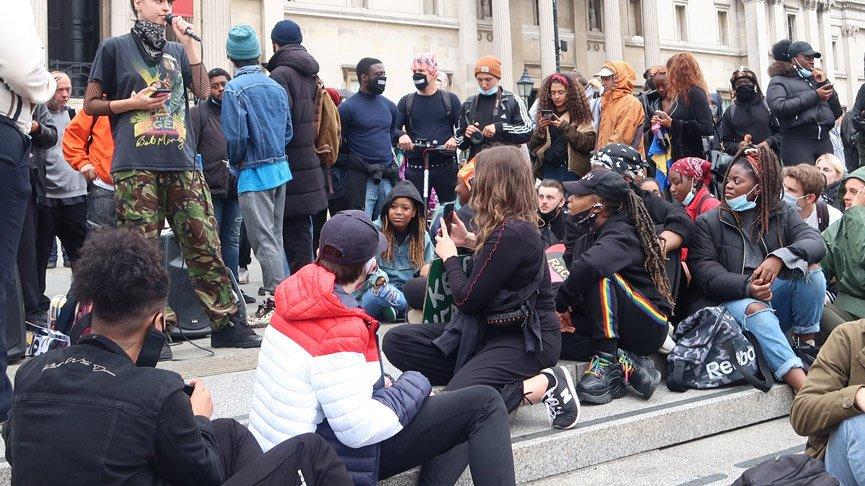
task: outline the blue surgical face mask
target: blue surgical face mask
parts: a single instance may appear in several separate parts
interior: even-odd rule
[[[738,212],[742,212],[747,211],[756,207],[756,201],[748,201],[747,196],[758,186],[756,185],[747,193],[731,199],[726,199],[726,201],[731,210]]]
[[[803,198],[806,196],[796,197],[794,196],[785,191],[783,195],[783,201],[793,206],[798,210],[802,209],[798,206],[798,200]]]
[[[483,90],[480,86],[478,86],[478,90],[479,94],[489,96],[491,96],[496,94],[498,90],[498,86],[494,86],[487,90]]]
[[[682,203],[684,206],[688,206],[693,200],[695,196],[693,189],[685,196],[685,197]]]
[[[797,71],[803,78],[810,78],[812,75],[812,71],[809,70],[803,67],[797,62],[794,61]]]

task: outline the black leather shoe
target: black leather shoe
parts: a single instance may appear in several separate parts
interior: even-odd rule
[[[620,398],[626,394],[624,383],[624,372],[616,357],[602,352],[598,352],[593,357],[576,387],[578,398],[582,403],[603,404],[611,402],[615,398]]]

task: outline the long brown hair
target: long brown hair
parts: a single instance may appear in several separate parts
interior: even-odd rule
[[[566,89],[566,97],[565,108],[570,118],[570,122],[575,126],[579,126],[593,121],[592,113],[584,90],[578,81],[572,76],[558,73],[554,73],[546,78],[542,83],[539,94],[538,117],[538,121],[542,110],[554,110],[555,108],[550,95],[550,91],[552,83],[558,83],[564,85]]]
[[[667,76],[668,82],[670,99],[678,99],[690,102],[688,98],[688,90],[695,86],[701,88],[704,92],[708,92],[707,85],[699,63],[693,55],[687,52],[683,52],[675,54],[669,58],[666,65],[668,70]]]
[[[477,229],[477,250],[479,250],[495,229],[509,219],[537,224],[537,205],[530,165],[519,148],[514,146],[498,146],[483,150],[476,156],[476,172],[470,204],[475,213],[473,221]]]
[[[409,233],[409,258],[413,268],[420,270],[426,263],[425,258],[426,226],[420,222],[424,219],[423,209],[417,201],[411,200],[415,210],[415,214],[410,221],[407,229]],[[381,219],[382,234],[386,237],[388,245],[381,255],[382,260],[389,262],[393,262],[394,258],[394,249],[397,244],[393,227],[390,223],[388,213],[396,198],[393,199],[386,207],[382,208]]]

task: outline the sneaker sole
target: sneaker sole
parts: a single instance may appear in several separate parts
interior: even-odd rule
[[[555,428],[563,430],[567,430],[572,428],[576,426],[579,422],[581,417],[581,405],[579,395],[576,391],[576,388],[571,374],[565,366],[556,366],[564,373],[567,384],[568,390],[572,390],[576,393],[573,397],[577,407],[577,412],[575,420],[570,424],[564,427],[553,426]]]
[[[616,394],[613,388],[606,390],[603,394],[599,395],[589,394],[583,391],[577,390],[577,395],[580,401],[598,405],[601,405],[609,403],[614,399],[621,398],[626,395],[626,390],[624,384]]]
[[[211,342],[211,348],[236,348],[243,349],[250,348],[261,347],[261,341],[253,343],[217,343]]]

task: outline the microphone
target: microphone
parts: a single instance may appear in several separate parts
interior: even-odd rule
[[[184,32],[184,34],[190,37],[199,42],[202,41],[201,37],[196,34],[191,27],[187,27]],[[174,19],[177,18],[173,13],[168,13],[165,17],[166,22],[170,25],[173,24]]]

